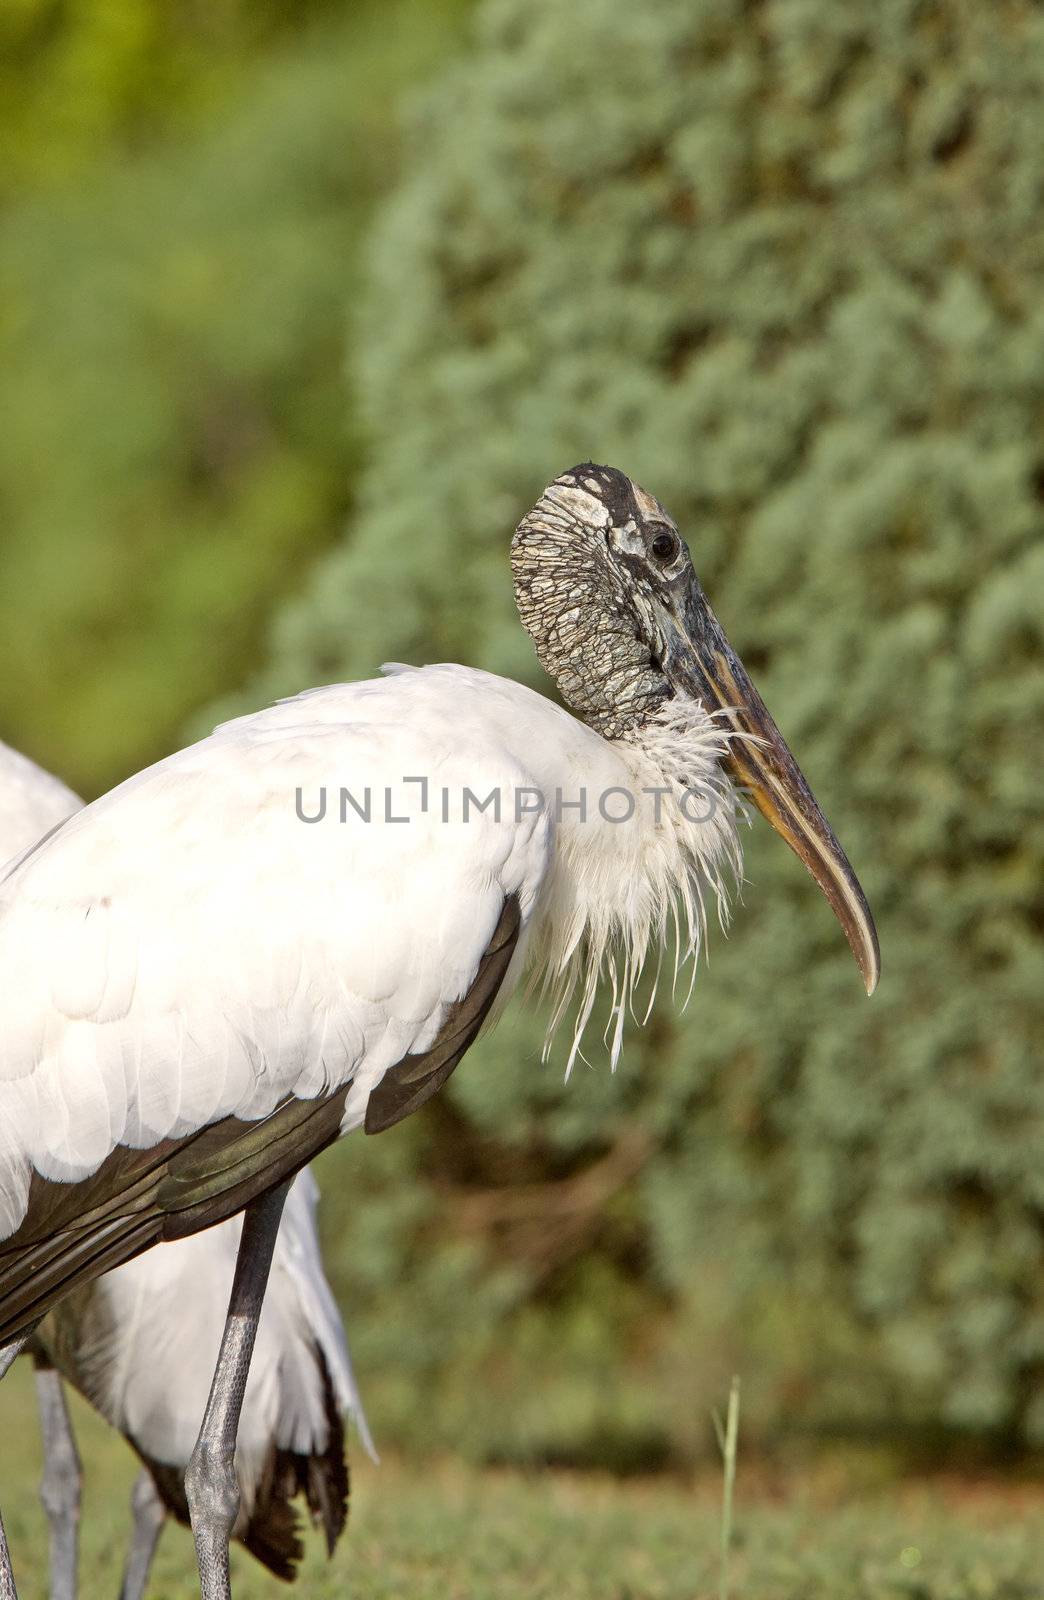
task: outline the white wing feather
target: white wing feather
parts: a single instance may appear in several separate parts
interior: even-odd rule
[[[404,776],[426,776],[431,789],[513,792],[533,779],[510,751],[511,704],[488,689],[502,681],[460,669],[436,668],[316,691],[232,724],[139,774],[77,814],[9,869],[0,890],[0,1239],[16,1228],[24,1214],[31,1168],[52,1179],[74,1181],[91,1174],[117,1143],[143,1148],[228,1116],[258,1119],[290,1095],[308,1098],[350,1084],[343,1130],[361,1123],[370,1092],[389,1065],[432,1044],[450,1005],[468,991],[508,894],[518,894],[525,928],[550,860],[551,828],[545,813],[442,819],[434,802],[422,814],[420,787],[403,788]],[[349,809],[343,825],[330,802],[343,786],[372,797],[372,821],[364,823]],[[297,794],[307,816],[324,788],[330,809],[321,824],[299,820]],[[412,796],[413,814],[405,825],[391,819]]]

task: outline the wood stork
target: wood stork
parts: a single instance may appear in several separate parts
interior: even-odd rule
[[[221,1353],[186,1481],[204,1600],[228,1597],[228,1539],[238,1508],[232,1457],[244,1384],[287,1182],[315,1153],[344,1132],[386,1130],[434,1095],[527,965],[557,990],[556,1016],[578,995],[574,1049],[603,971],[616,991],[612,1055],[645,953],[664,942],[680,905],[685,952],[694,954],[702,934],[705,896],[722,897],[739,860],[734,786],[740,785],[812,872],[845,930],[870,992],[880,967],[874,923],[856,877],[782,738],[713,615],[675,525],[659,503],[617,470],[585,464],[557,477],[518,525],[511,552],[521,620],[575,716],[519,684],[454,664],[396,670],[382,679],[318,689],[231,723],[96,800],[20,861],[0,885],[0,1342],[13,1352],[52,1304],[73,1287],[160,1240],[180,1237],[247,1210]]]
[[[204,1410],[210,1373],[216,1361],[243,1221],[239,1215],[207,1231],[156,1247],[62,1298],[35,1331],[28,1348],[34,1358],[46,1457],[41,1493],[51,1528],[51,1600],[73,1600],[76,1589],[80,1464],[60,1382],[64,1377],[129,1441],[144,1463],[132,1496],[133,1534],[120,1600],[140,1600],[167,1513],[188,1521],[183,1478]],[[373,1449],[353,1374],[342,1323],[322,1268],[316,1222],[317,1186],[307,1167],[292,1184],[277,1236],[269,1285],[246,1390],[234,1463],[242,1502],[233,1535],[277,1576],[292,1579],[302,1551],[292,1499],[301,1492],[331,1554],[345,1523],[349,1490],[342,1417],[353,1415],[368,1452]],[[0,859],[9,859],[80,808],[82,800],[56,778],[0,741]]]

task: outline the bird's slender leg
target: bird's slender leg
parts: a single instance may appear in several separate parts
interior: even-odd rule
[[[10,1556],[3,1524],[2,1517],[0,1517],[0,1600],[17,1600],[17,1596]]]
[[[1,1516],[0,1518],[0,1600],[17,1600],[17,1596],[9,1550]],[[31,1327],[27,1332],[0,1347],[0,1379],[4,1376],[8,1369],[30,1338],[33,1328]]]
[[[186,1470],[185,1484],[201,1580],[202,1600],[230,1600],[229,1541],[239,1507],[239,1488],[234,1466],[236,1435],[255,1337],[283,1207],[290,1183],[285,1183],[247,1206],[228,1312],[217,1363],[201,1430]]]
[[[76,1600],[78,1571],[78,1541],[82,1476],[81,1466],[60,1376],[51,1366],[37,1364],[35,1376],[44,1452],[44,1470],[40,1486],[40,1496],[48,1519],[50,1534],[50,1600]]]
[[[166,1510],[148,1470],[143,1466],[135,1482],[131,1498],[133,1525],[132,1539],[120,1591],[120,1600],[142,1600],[158,1541],[166,1520]]]

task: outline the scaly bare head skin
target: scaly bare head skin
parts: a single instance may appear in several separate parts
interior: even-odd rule
[[[852,868],[767,708],[726,638],[699,584],[688,550],[675,525],[660,503],[617,469],[585,463],[557,477],[518,525],[511,548],[517,606],[541,661],[571,708],[607,739],[641,743],[643,730],[691,700],[732,732],[722,764],[815,878],[844,930],[870,994],[880,974],[879,946],[872,916]]]

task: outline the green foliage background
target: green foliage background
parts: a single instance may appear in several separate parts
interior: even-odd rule
[[[751,1425],[776,1436],[803,1428],[934,1428],[1044,1444],[1044,1349],[1040,894],[1044,833],[1030,731],[1042,727],[1044,317],[1039,130],[1044,44],[1037,8],[887,0],[877,8],[731,1],[487,0],[474,49],[417,107],[408,174],[382,214],[357,327],[356,369],[374,449],[348,535],[276,623],[272,663],[257,693],[372,672],[379,659],[466,659],[537,682],[537,668],[512,611],[506,541],[517,517],[554,473],[588,456],[621,465],[661,496],[686,531],[702,579],[845,841],[878,915],[886,976],[868,1004],[831,918],[795,862],[760,826],[750,840],[746,902],[682,1017],[664,1007],[613,1082],[600,1062],[567,1088],[538,1058],[539,1019],[518,1015],[470,1057],[432,1113],[385,1139],[332,1155],[328,1205],[344,1229],[343,1271],[362,1359],[392,1430],[487,1451],[630,1462],[684,1454],[700,1442],[708,1396],[742,1370]]]
[[[689,1457],[708,1447],[707,1407],[742,1372],[747,1428],[772,1441],[823,1431],[1044,1445],[1042,825],[1035,743],[1044,717],[1041,507],[1044,497],[1041,105],[1044,23],[1029,1],[887,0],[872,8],[805,0],[481,0],[471,44],[414,105],[403,165],[358,268],[363,223],[398,169],[391,91],[453,44],[460,5],[337,6],[243,8],[229,0],[211,14],[226,53],[189,27],[160,85],[116,87],[90,125],[12,176],[0,268],[9,413],[0,432],[0,732],[90,790],[172,746],[191,711],[243,679],[220,711],[400,660],[462,659],[541,683],[512,606],[506,549],[513,524],[552,475],[587,456],[625,467],[677,516],[719,616],[768,700],[857,867],[879,919],[885,980],[868,1004],[831,916],[796,863],[760,824],[749,837],[746,899],[683,1016],[663,1002],[613,1078],[598,1055],[564,1087],[559,1059],[540,1065],[541,1016],[517,1006],[429,1109],[380,1139],[352,1139],[322,1159],[328,1252],[379,1439],[490,1458],[583,1460],[624,1468]],[[39,34],[17,113],[39,128],[56,66]],[[339,320],[350,303],[351,359],[345,402]]]
[[[360,453],[353,394],[344,377],[346,325],[361,237],[375,197],[390,182],[399,155],[394,95],[454,42],[463,0],[225,1],[204,5],[116,0],[65,5],[21,0],[0,12],[0,606],[2,734],[92,796],[181,742],[187,712],[214,697],[256,663],[262,621],[296,581],[299,561],[341,533]]]

